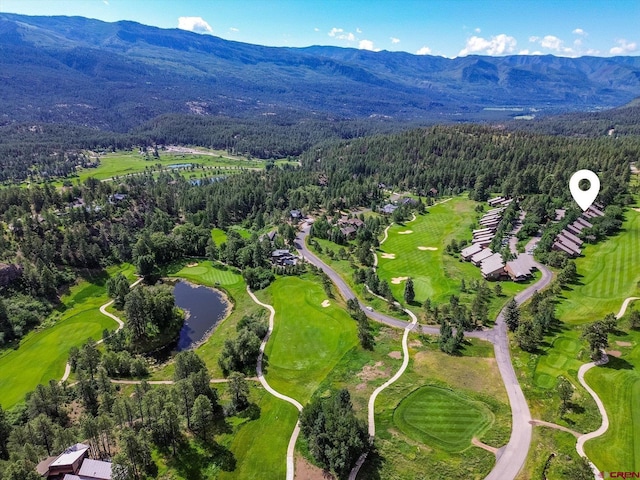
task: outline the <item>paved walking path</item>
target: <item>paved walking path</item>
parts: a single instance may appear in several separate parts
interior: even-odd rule
[[[573,435],[577,438],[581,436],[582,434],[576,431],[560,425],[553,423],[535,419],[534,419],[529,422],[534,426],[542,426],[551,428],[569,433]]]
[[[602,435],[608,430],[609,425],[609,421],[607,413],[601,400],[594,390],[588,385],[584,377],[587,371],[593,368],[607,363],[608,359],[607,355],[603,353],[603,357],[599,361],[586,363],[581,366],[578,372],[578,379],[581,384],[593,398],[597,406],[602,417],[602,423],[598,429],[580,436],[577,441],[576,445],[576,449],[579,455],[587,459],[594,473],[596,479],[600,478],[598,469],[588,458],[584,450],[584,446],[585,442]],[[625,313],[630,303],[636,300],[640,300],[640,297],[629,297],[624,300],[620,310],[616,315],[616,319],[620,319]]]
[[[273,389],[268,383],[263,374],[263,370],[262,366],[264,351],[269,338],[272,333],[274,325],[275,309],[270,305],[260,302],[247,285],[247,292],[255,303],[269,310],[270,314],[269,319],[269,326],[268,331],[261,344],[256,369],[258,379],[265,389],[274,396],[287,402],[295,406],[301,413],[303,408],[297,400],[282,394]],[[294,458],[295,445],[300,431],[299,419],[296,424],[289,442],[286,461],[287,465],[286,470],[286,480],[294,480],[294,471],[295,467]]]
[[[118,323],[118,328],[114,331],[117,332],[124,327],[124,322],[118,317],[105,310],[114,303],[114,299],[100,306],[100,312],[104,315],[112,319]],[[65,382],[68,378],[71,372],[71,365],[67,362],[65,367],[65,371],[59,383]],[[143,278],[140,278],[134,282],[130,285],[130,289],[133,288],[143,281]],[[102,343],[104,339],[99,339],[101,340],[96,341],[96,345]]]

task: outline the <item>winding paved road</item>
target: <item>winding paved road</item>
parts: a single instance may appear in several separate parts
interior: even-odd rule
[[[270,314],[268,331],[261,344],[259,356],[257,362],[256,371],[260,382],[267,391],[274,396],[295,406],[302,413],[303,406],[296,400],[280,393],[273,389],[268,383],[263,374],[263,370],[262,366],[264,351],[269,338],[272,333],[274,325],[275,310],[273,306],[260,302],[247,285],[247,292],[253,301],[257,304],[269,310]],[[295,469],[294,458],[295,445],[300,431],[299,419],[295,426],[289,441],[287,452],[286,480],[294,480],[294,473]]]
[[[503,449],[493,469],[485,480],[513,480],[524,465],[530,447],[532,432],[531,415],[511,361],[507,331],[503,311],[498,315],[494,329],[467,333],[468,337],[480,338],[493,343],[496,361],[507,392],[512,412],[512,428],[510,440]],[[369,318],[393,327],[405,329],[405,335],[415,327],[415,323],[406,322],[367,308],[356,296],[340,275],[307,248],[306,239],[309,234],[311,225],[305,222],[294,243],[304,259],[322,270],[333,282],[345,300],[356,298],[361,308]],[[525,302],[537,291],[545,288],[552,282],[553,274],[544,265],[533,262],[543,276],[538,281],[517,295],[515,299],[519,305]],[[430,334],[439,334],[439,327],[422,326],[422,332]]]

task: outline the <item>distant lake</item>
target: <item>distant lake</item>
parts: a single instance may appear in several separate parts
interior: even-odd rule
[[[181,279],[175,286],[173,291],[176,305],[186,312],[186,319],[180,333],[176,350],[181,351],[192,348],[204,340],[224,317],[229,305],[222,293],[214,289],[189,283]]]

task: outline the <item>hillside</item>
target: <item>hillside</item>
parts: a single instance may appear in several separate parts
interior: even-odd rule
[[[129,22],[106,23],[79,17],[33,17],[0,13],[0,90],[3,100],[0,110],[0,122],[68,122],[123,132],[163,113],[193,113],[203,115],[254,116],[313,116],[319,118],[358,118],[386,116],[401,120],[429,122],[501,119],[532,109],[552,113],[618,106],[640,95],[640,57],[586,58],[572,59],[549,56],[467,57],[452,59],[395,52],[375,52],[329,47],[279,48],[245,44],[173,29],[160,29]]]

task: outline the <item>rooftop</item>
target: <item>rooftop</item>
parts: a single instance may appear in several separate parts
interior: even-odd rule
[[[85,459],[78,473],[81,479],[85,479],[110,480],[112,473],[112,464],[109,462],[100,461],[91,459]]]
[[[89,448],[89,446],[84,444],[79,443],[70,447],[66,450],[54,461],[50,465],[50,467],[63,466],[67,465],[71,465],[85,454],[85,453]]]

